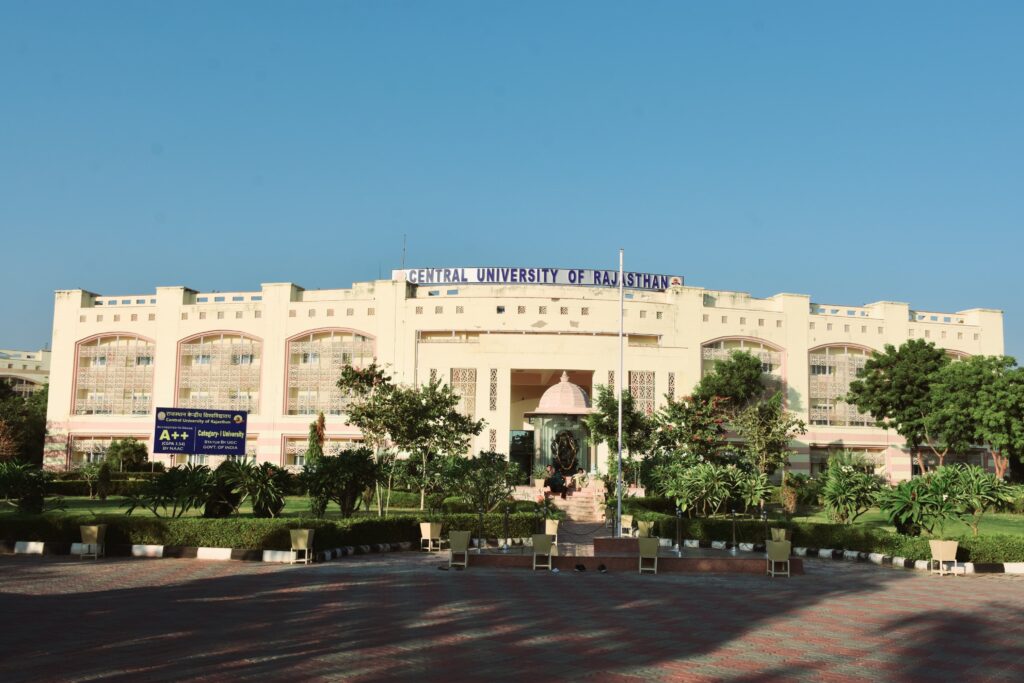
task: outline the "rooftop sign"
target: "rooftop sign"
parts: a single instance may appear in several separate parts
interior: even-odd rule
[[[612,270],[543,268],[463,268],[456,267],[393,270],[392,279],[405,281],[418,285],[488,284],[564,285],[599,287],[618,287],[618,271]],[[626,271],[623,276],[624,288],[658,291],[666,290],[672,286],[683,286],[683,277]]]

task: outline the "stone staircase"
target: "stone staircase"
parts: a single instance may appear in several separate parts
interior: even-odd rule
[[[604,491],[601,485],[593,485],[580,490],[571,490],[567,493],[567,497],[563,499],[558,495],[551,495],[550,500],[552,505],[565,512],[567,521],[590,524],[604,522]],[[514,497],[523,500],[534,500],[543,495],[543,489],[525,486],[516,487]]]

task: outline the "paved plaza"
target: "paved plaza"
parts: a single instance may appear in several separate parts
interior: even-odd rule
[[[787,580],[735,575],[660,575],[531,572],[523,570],[438,571],[441,558],[412,552],[350,558],[309,567],[237,562],[111,559],[95,562],[56,557],[0,557],[1,680],[354,680],[731,680],[735,681],[1024,680],[1024,577],[1001,575],[936,578],[923,573],[827,561],[807,561],[807,574]]]

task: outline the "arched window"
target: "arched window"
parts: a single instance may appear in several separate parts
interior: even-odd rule
[[[840,399],[849,392],[850,384],[865,366],[873,351],[866,347],[851,345],[833,345],[812,349],[809,354],[809,417],[811,424],[839,426],[867,426],[873,424],[873,419],[868,415],[859,412],[855,406],[845,403]]]
[[[232,410],[244,410],[255,413],[259,410],[262,346],[261,340],[236,332],[212,332],[192,337],[179,343],[178,374],[176,395],[178,407]]]
[[[76,355],[77,363],[73,396],[73,414],[80,415],[118,414],[123,415],[147,415],[152,409],[153,368],[154,348],[152,341],[134,335],[124,334],[100,335],[77,343]]]
[[[343,367],[349,364],[360,368],[373,362],[375,349],[372,337],[357,331],[342,329],[326,329],[303,333],[288,340],[288,384],[286,413],[290,415],[313,415],[322,412],[332,415],[341,415],[344,408],[344,400],[337,384]]]

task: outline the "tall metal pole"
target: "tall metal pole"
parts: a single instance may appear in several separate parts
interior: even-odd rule
[[[626,385],[624,374],[624,304],[623,249],[619,249],[619,275],[618,279],[619,289],[620,317],[619,324],[619,369],[618,394],[617,455],[618,461],[616,489],[617,495],[616,529],[615,537],[620,537],[622,530],[622,494],[623,484],[622,461],[622,414],[623,410],[622,401],[622,393]]]

